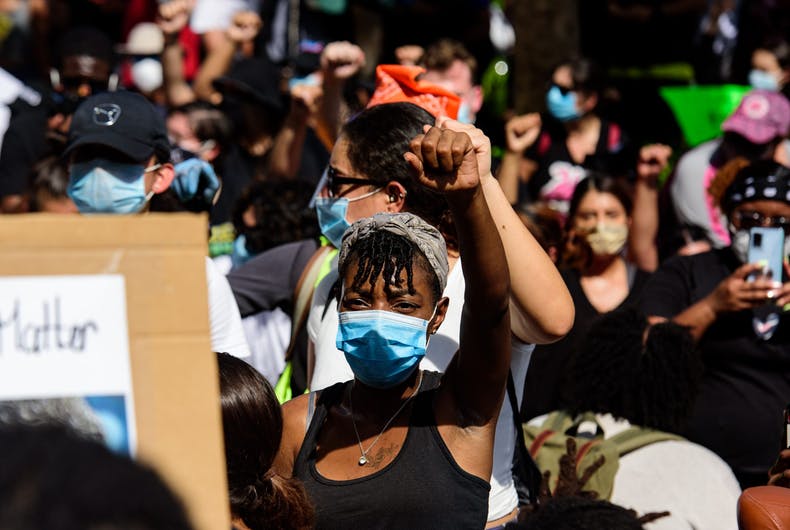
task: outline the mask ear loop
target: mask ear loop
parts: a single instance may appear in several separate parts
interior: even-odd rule
[[[137,212],[139,214],[145,213],[146,206],[147,206],[152,198],[155,194],[153,189],[147,193],[144,201],[140,208]],[[144,169],[144,173],[155,171],[161,168],[163,164],[156,164]]]
[[[434,308],[434,310],[431,316],[428,320],[428,326],[430,326],[430,324],[435,317],[438,311],[438,301]],[[426,342],[426,348],[430,340],[431,336],[433,336],[438,330],[438,328],[429,333]]]

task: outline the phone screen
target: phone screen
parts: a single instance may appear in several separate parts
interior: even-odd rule
[[[784,429],[783,434],[783,438],[782,449],[790,448],[790,403],[784,408],[783,421],[783,427]]]
[[[782,281],[782,275],[784,256],[784,231],[782,228],[762,227],[755,227],[750,229],[750,242],[748,254],[748,259],[749,263],[760,263],[763,267],[763,274],[770,276],[769,280]],[[750,277],[750,281],[756,278]]]

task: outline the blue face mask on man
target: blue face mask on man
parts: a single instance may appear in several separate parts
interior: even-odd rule
[[[81,213],[102,213],[125,214],[136,213],[142,210],[153,195],[153,192],[146,194],[145,190],[144,173],[158,169],[161,165],[155,165],[148,168],[141,164],[120,163],[104,159],[96,159],[85,162],[72,164],[68,193]]]
[[[346,218],[349,203],[364,199],[373,195],[382,189],[378,188],[368,193],[350,199],[342,197],[337,198],[321,197],[317,197],[314,199],[316,211],[321,232],[335,247],[340,249],[343,235],[350,225]]]
[[[568,121],[580,118],[582,116],[577,107],[578,100],[577,95],[574,91],[564,91],[559,87],[555,85],[547,92],[546,100],[547,107],[550,114],[557,119],[561,121]]]
[[[388,388],[398,385],[407,379],[425,355],[427,344],[427,328],[430,321],[393,312],[376,310],[340,312],[339,316],[339,326],[336,341],[336,347],[343,352],[356,378],[363,383],[374,388]]]

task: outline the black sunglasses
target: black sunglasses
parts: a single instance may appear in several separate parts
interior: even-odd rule
[[[339,175],[333,167],[328,166],[326,172],[326,187],[330,198],[334,198],[338,196],[340,192],[339,187],[345,185],[375,185],[379,183],[371,179],[366,179],[347,177]]]

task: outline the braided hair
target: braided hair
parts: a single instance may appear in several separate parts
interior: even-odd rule
[[[371,233],[355,242],[350,251],[349,257],[339,269],[340,278],[344,277],[349,264],[354,262],[358,263],[358,269],[352,282],[351,289],[359,289],[366,281],[372,288],[379,277],[383,276],[385,284],[385,290],[389,290],[392,286],[400,287],[400,276],[402,272],[406,272],[406,286],[410,295],[415,293],[413,281],[413,268],[415,263],[425,271],[432,280],[432,294],[436,302],[442,295],[438,278],[436,274],[429,264],[427,259],[414,243],[403,237],[384,230],[379,230]]]

